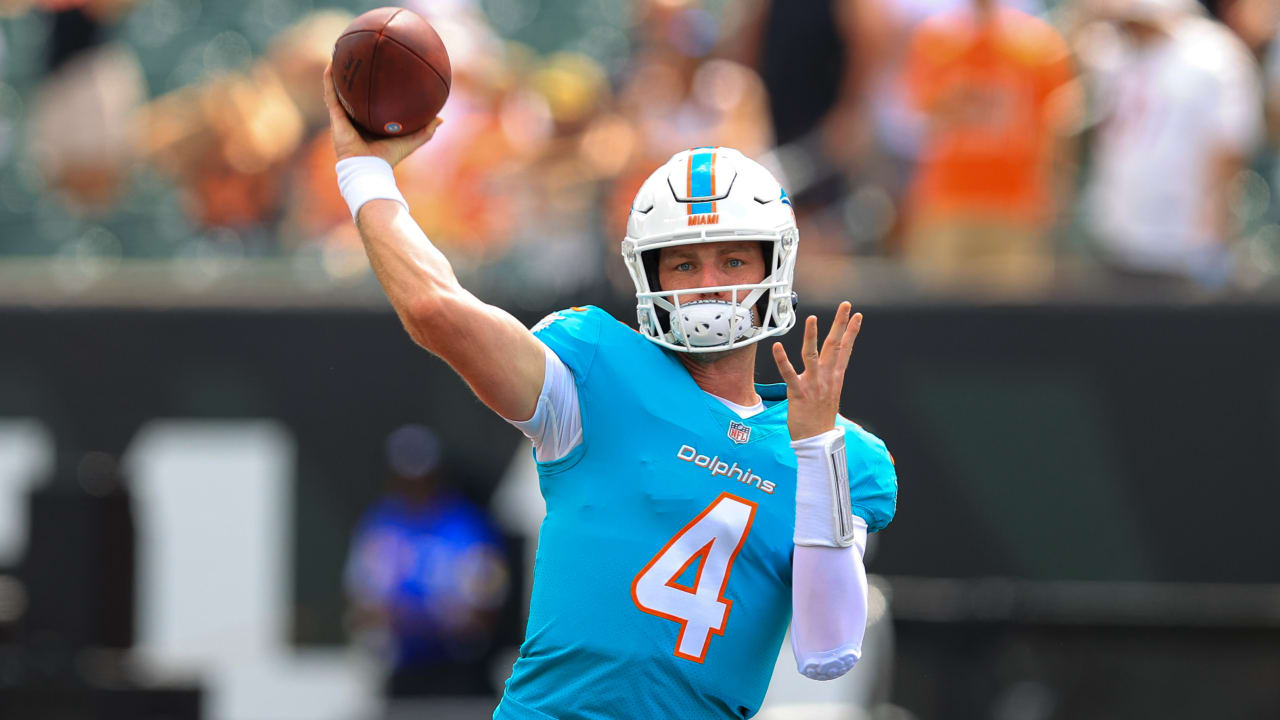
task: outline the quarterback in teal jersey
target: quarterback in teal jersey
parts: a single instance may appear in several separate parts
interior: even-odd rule
[[[335,100],[325,72],[339,181],[378,277],[413,340],[451,364],[484,403],[531,438],[547,512],[540,531],[527,632],[494,720],[719,719],[751,717],[759,707],[789,622],[798,673],[825,680],[846,673],[860,657],[868,591],[862,560],[867,535],[890,523],[896,508],[896,475],[884,443],[837,414],[844,375],[863,318],[842,302],[820,347],[816,317],[806,318],[799,372],[776,341],[771,354],[786,384],[755,385],[756,342],[783,334],[796,323],[792,278],[799,238],[787,196],[767,169],[729,148],[697,148],[677,154],[647,180],[635,199],[622,252],[636,287],[638,330],[591,306],[558,311],[528,330],[506,312],[478,300],[459,285],[446,259],[413,223],[389,168],[431,137],[439,121],[411,137],[369,142],[356,132]]]

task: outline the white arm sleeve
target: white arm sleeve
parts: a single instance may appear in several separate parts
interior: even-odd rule
[[[504,418],[533,442],[537,462],[551,462],[562,458],[582,442],[581,416],[575,379],[567,365],[548,347],[544,345],[545,365],[544,382],[534,414],[526,421],[516,421]]]
[[[851,670],[860,657],[868,612],[868,583],[863,563],[863,556],[867,540],[867,525],[861,518],[854,516],[854,544],[848,547],[795,545],[793,559],[793,587],[792,650],[800,673],[814,680],[830,680],[841,676]]]
[[[792,647],[799,673],[816,680],[831,680],[847,673],[859,659],[867,619],[868,585],[862,558],[866,547],[868,528],[866,521],[851,512],[843,429],[836,428],[826,433],[790,443],[797,457],[796,513],[793,561],[793,594]]]

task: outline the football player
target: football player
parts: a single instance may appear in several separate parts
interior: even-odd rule
[[[532,439],[547,510],[540,532],[526,637],[494,718],[500,720],[751,717],[761,704],[789,619],[798,671],[814,679],[831,679],[848,671],[859,658],[866,619],[867,585],[862,559],[867,533],[883,529],[896,512],[896,474],[883,442],[837,414],[843,376],[863,318],[842,302],[820,348],[816,317],[806,318],[800,372],[776,341],[771,352],[786,384],[754,385],[755,343],[784,333],[796,323],[792,278],[799,238],[787,195],[766,169],[732,149],[700,148],[678,153],[647,180],[636,197],[621,250],[636,287],[638,332],[593,306],[554,312],[529,331],[506,311],[480,301],[458,283],[446,258],[412,221],[390,168],[431,137],[441,120],[410,137],[370,141],[360,137],[337,102],[327,70],[324,84],[338,159],[337,176],[379,280],[412,339],[457,370],[482,402]]]

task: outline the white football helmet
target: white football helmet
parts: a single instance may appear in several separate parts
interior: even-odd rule
[[[795,297],[792,289],[798,234],[791,202],[770,171],[733,148],[705,147],[679,152],[647,179],[635,197],[621,251],[636,290],[639,331],[649,340],[674,351],[700,353],[724,351],[786,333],[795,323]],[[768,273],[760,283],[669,291],[658,287],[657,252],[664,247],[728,241],[762,241]],[[730,292],[730,301],[702,300],[680,303],[683,295]]]

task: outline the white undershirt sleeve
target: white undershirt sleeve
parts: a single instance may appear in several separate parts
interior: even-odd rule
[[[548,347],[544,345],[545,365],[544,382],[533,417],[523,421],[516,421],[504,418],[533,442],[537,462],[552,462],[566,456],[582,442],[582,424],[576,382],[569,367]]]
[[[860,658],[868,611],[868,585],[863,559],[867,538],[867,525],[860,517],[853,516],[855,530],[853,546],[835,547],[795,545],[793,559],[793,590],[792,647],[798,671],[807,677],[818,680],[830,680],[847,673]]]

